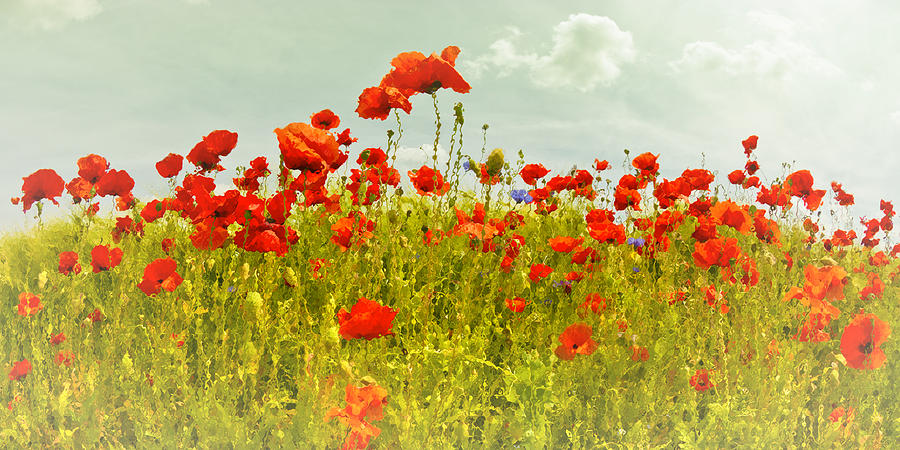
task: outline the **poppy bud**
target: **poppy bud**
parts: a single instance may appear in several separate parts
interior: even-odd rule
[[[487,159],[486,166],[487,173],[492,176],[495,176],[499,174],[503,167],[504,161],[504,155],[502,149],[496,147],[490,154]]]

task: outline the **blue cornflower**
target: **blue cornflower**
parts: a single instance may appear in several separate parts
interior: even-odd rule
[[[524,189],[515,189],[517,190],[512,190],[510,193],[511,198],[517,203],[520,203],[526,200],[525,199],[526,195],[528,195],[528,191]]]
[[[228,292],[231,293],[235,292],[236,289],[235,286],[229,286],[227,289]]]
[[[634,273],[636,273],[640,272],[640,269],[637,267],[633,267],[633,269],[632,269]]]
[[[644,246],[646,242],[646,240],[642,238],[635,238],[629,237],[627,240],[627,244],[630,245],[634,246],[635,248],[639,248]]]
[[[465,160],[462,165],[465,171],[469,171],[470,169],[470,164],[468,160]]]

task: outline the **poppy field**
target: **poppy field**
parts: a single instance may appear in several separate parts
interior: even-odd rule
[[[766,141],[754,135],[734,142],[747,164],[719,177],[705,168],[680,167],[660,154],[627,151],[580,162],[569,172],[555,173],[524,155],[485,146],[486,135],[463,139],[464,107],[439,103],[443,88],[464,94],[472,88],[455,67],[459,49],[452,45],[437,53],[404,52],[394,58],[379,85],[362,89],[356,111],[360,119],[381,120],[387,127],[387,143],[360,142],[330,109],[273,130],[279,160],[241,154],[236,131],[208,129],[192,149],[161,156],[153,170],[170,182],[168,196],[136,199],[133,178],[101,154],[73,159],[73,167],[39,169],[23,178],[22,192],[10,200],[37,219],[31,231],[0,237],[0,363],[7,375],[0,387],[0,447],[446,448],[900,447],[900,349],[890,331],[900,326],[900,245],[890,242],[895,212],[891,199],[879,199],[880,218],[850,218],[846,208],[858,201],[837,181],[815,179],[810,171],[757,160],[753,152]],[[395,167],[406,114],[412,114],[413,96],[432,97],[435,117],[434,146],[450,148],[448,161],[429,155],[419,168],[402,173]],[[70,208],[65,219],[44,220],[41,215],[50,206]],[[243,157],[235,174],[223,174],[222,159]],[[662,177],[661,165],[684,170],[677,178]]]

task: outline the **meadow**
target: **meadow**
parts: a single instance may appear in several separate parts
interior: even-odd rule
[[[379,85],[362,90],[357,115],[388,124],[386,144],[360,143],[329,109],[275,130],[280,159],[253,158],[228,177],[220,164],[238,144],[237,132],[213,129],[185,154],[161,155],[155,170],[171,184],[166,198],[135,199],[133,178],[99,154],[73,160],[78,175],[67,182],[51,167],[28,174],[14,203],[38,217],[32,230],[0,237],[0,355],[8,377],[0,388],[0,442],[4,447],[351,448],[495,448],[900,447],[900,353],[892,332],[900,319],[899,244],[891,246],[893,204],[881,199],[882,217],[856,220],[845,212],[856,199],[835,182],[814,181],[812,173],[783,166],[763,177],[753,151],[765,141],[752,135],[734,145],[748,163],[721,177],[704,168],[687,168],[672,181],[659,175],[665,155],[624,151],[611,162],[601,156],[567,173],[553,173],[524,154],[486,148],[484,135],[463,144],[464,105],[440,105],[441,88],[465,94],[471,88],[454,67],[459,50],[451,45],[438,54],[400,53]],[[394,167],[412,95],[434,98],[435,150],[441,144],[450,148],[450,160],[439,165],[437,151],[418,168],[402,174]],[[67,218],[44,221],[40,215],[54,203],[71,203]]]

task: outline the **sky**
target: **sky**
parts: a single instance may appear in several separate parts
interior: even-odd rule
[[[683,2],[660,1],[480,2],[462,0],[432,8],[418,1],[336,2],[189,0],[0,0],[0,202],[0,230],[19,230],[35,224],[34,209],[25,215],[7,199],[21,195],[22,178],[41,168],[53,168],[67,181],[77,175],[76,159],[91,153],[104,155],[114,169],[126,169],[136,181],[135,195],[142,200],[169,191],[153,165],[170,152],[185,154],[205,135],[218,128],[239,133],[237,148],[225,159],[220,185],[233,176],[233,168],[261,154],[277,160],[277,142],[273,130],[330,107],[359,140],[352,152],[384,145],[393,121],[363,120],[354,113],[361,90],[379,83],[394,55],[404,51],[438,52],[450,44],[461,48],[456,67],[473,88],[465,95],[442,90],[438,99],[446,120],[456,101],[465,106],[464,153],[480,156],[482,124],[488,123],[487,148],[503,147],[510,156],[523,149],[527,162],[539,162],[556,171],[588,166],[595,158],[611,160],[620,174],[625,150],[658,154],[663,177],[674,178],[687,168],[706,167],[721,180],[745,163],[741,141],[753,133],[759,136],[758,158],[764,182],[785,176],[785,162],[794,170],[809,169],[821,190],[835,180],[856,198],[852,216],[880,217],[879,200],[900,200],[898,141],[900,137],[900,59],[900,39],[891,39],[900,20],[900,4],[883,1],[821,0],[812,8],[808,2],[691,0],[689,9]],[[431,145],[434,131],[431,98],[414,96],[412,116],[402,115],[401,172],[427,162],[421,147]],[[50,216],[70,212],[69,199],[44,209]]]

